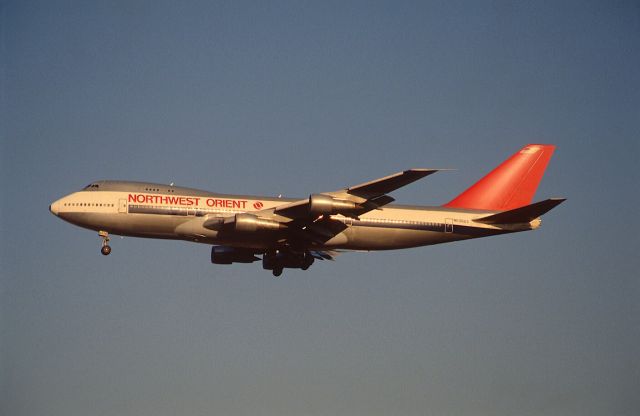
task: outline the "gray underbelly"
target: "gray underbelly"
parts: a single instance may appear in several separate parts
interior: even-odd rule
[[[327,247],[345,248],[359,250],[385,250],[415,247],[439,243],[454,241],[469,238],[468,236],[456,234],[423,230],[412,230],[402,229],[359,226],[360,227],[351,227],[343,232],[346,237],[347,242],[340,244],[331,244],[331,240],[326,243]]]

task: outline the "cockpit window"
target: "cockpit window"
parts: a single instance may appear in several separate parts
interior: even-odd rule
[[[99,184],[95,183],[93,183],[88,185],[83,189],[85,190],[89,190],[99,188]]]

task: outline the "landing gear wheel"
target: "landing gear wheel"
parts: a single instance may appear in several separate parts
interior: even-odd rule
[[[280,268],[274,268],[272,272],[275,277],[277,277],[281,276],[282,272],[283,272],[283,268],[279,267]]]
[[[101,253],[106,256],[110,254],[111,252],[111,247],[107,244],[110,240],[108,234],[108,232],[104,231],[99,231],[99,236],[103,239],[102,244]]]
[[[302,263],[301,268],[303,271],[309,269],[309,267],[313,264],[315,259],[314,258],[309,252],[305,253],[305,256]]]

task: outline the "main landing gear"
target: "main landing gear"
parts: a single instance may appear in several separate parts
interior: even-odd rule
[[[108,243],[110,240],[108,234],[108,232],[104,231],[99,231],[99,236],[102,238],[102,242],[101,253],[106,256],[110,254],[112,250]]]
[[[263,268],[267,270],[271,270],[273,275],[277,277],[281,276],[284,268],[290,268],[306,270],[314,263],[314,257],[307,251],[293,251],[289,249],[278,249],[276,250],[270,250],[263,255]]]

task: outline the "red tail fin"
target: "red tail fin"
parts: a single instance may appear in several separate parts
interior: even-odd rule
[[[446,207],[501,211],[513,209],[530,204],[550,159],[555,149],[555,145],[529,144],[508,159],[468,189],[444,206]]]

